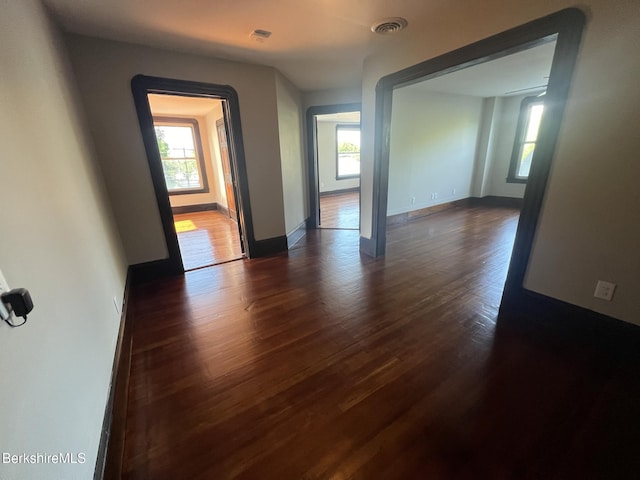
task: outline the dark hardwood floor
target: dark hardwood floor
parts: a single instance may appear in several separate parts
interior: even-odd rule
[[[359,230],[360,225],[359,198],[359,192],[354,191],[349,192],[320,196],[320,228],[351,229]]]
[[[242,253],[237,224],[220,212],[215,211],[207,211],[174,215],[174,221],[185,270],[190,270],[242,258]]]
[[[496,318],[517,221],[517,211],[503,208],[476,207],[446,211],[389,229],[387,257],[374,259],[358,254],[358,231],[340,230],[312,230],[293,250],[276,257],[229,263],[134,287],[129,314],[133,327],[133,345],[123,475],[127,479],[532,479],[638,478],[640,474],[640,382],[638,357],[611,355],[578,342],[534,336]]]

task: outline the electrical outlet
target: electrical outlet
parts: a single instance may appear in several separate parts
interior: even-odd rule
[[[606,300],[611,301],[617,284],[600,280],[597,283],[596,288],[594,293],[594,297]]]
[[[412,205],[414,205],[416,201],[416,197],[414,196],[413,195],[410,199],[411,206]]]
[[[452,196],[456,195],[457,190],[455,189],[457,188],[453,188],[451,192]]]
[[[434,199],[437,199],[438,197],[438,192],[435,192],[434,195]]]

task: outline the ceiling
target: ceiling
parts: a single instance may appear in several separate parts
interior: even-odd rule
[[[497,59],[417,83],[404,88],[413,89],[418,91],[468,95],[483,97],[489,97],[515,95],[530,93],[543,90],[548,80],[556,42],[554,41]]]
[[[199,97],[194,97],[159,94],[148,94],[149,105],[153,115],[166,115],[205,116],[221,104],[221,100]]]
[[[303,91],[360,86],[363,59],[370,53],[375,51],[412,29],[419,29],[421,24],[433,16],[434,3],[416,0],[315,0],[311,1],[291,0],[152,0],[43,0],[63,29],[70,32],[175,50],[209,55],[276,67]],[[376,21],[389,16],[402,16],[410,22],[406,32],[399,32],[394,36],[373,34],[369,28]],[[254,29],[264,29],[272,32],[271,37],[262,43],[248,38]]]
[[[360,111],[355,111],[353,112],[343,112],[328,114],[317,115],[316,118],[318,122],[333,122],[356,123],[360,123]]]
[[[366,57],[409,35],[427,29],[438,16],[438,2],[415,0],[279,0],[275,1],[255,0],[43,0],[60,26],[66,31],[97,37],[271,66],[278,69],[303,91],[360,86],[363,62]],[[499,61],[492,66],[477,67],[472,77],[465,77],[469,72],[449,75],[428,87],[451,93],[451,89],[464,90],[480,96],[493,96],[531,84],[531,79],[524,78],[535,69],[535,82],[539,82],[540,64],[545,64],[543,49],[539,52],[530,52],[516,59],[517,66],[510,67]],[[370,31],[371,25],[378,20],[394,16],[405,17],[409,23],[407,30],[391,35],[379,35]],[[251,39],[249,34],[256,29],[270,30],[273,34],[262,43]],[[488,75],[489,68],[494,88],[482,79]],[[505,74],[495,74],[498,67],[505,67]]]

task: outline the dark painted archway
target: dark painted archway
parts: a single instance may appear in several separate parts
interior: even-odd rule
[[[372,238],[364,242],[369,248],[360,248],[366,253],[376,256],[384,255],[386,246],[386,222],[389,168],[389,156],[392,98],[394,89],[509,55],[549,41],[553,37],[557,38],[555,51],[546,94],[545,109],[530,173],[526,188],[502,303],[518,303],[527,292],[523,286],[524,279],[542,206],[551,165],[585,22],[585,15],[578,9],[570,8],[539,19],[381,78],[376,88],[376,102],[372,226]]]
[[[158,207],[161,218],[169,256],[166,266],[159,269],[165,273],[182,274],[184,270],[176,232],[173,225],[173,216],[163,172],[154,129],[152,116],[147,95],[151,93],[195,97],[222,99],[224,119],[227,132],[232,176],[235,192],[236,210],[238,214],[238,222],[242,243],[246,254],[249,258],[256,245],[253,229],[246,165],[245,160],[237,92],[230,86],[138,75],[131,80],[132,90],[148,161]]]

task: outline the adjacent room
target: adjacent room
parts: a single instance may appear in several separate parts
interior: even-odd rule
[[[320,216],[319,228],[359,229],[360,179],[360,111],[319,115],[315,115],[316,129],[316,143]]]
[[[395,248],[393,243],[416,242],[439,244],[441,237],[449,240],[440,249],[430,248],[430,255],[442,256],[459,231],[461,240],[471,230],[490,223],[499,234],[494,237],[497,242],[496,248],[511,250],[540,123],[556,41],[550,37],[545,43],[490,61],[420,81],[394,90],[391,122],[387,211],[387,232],[392,239],[388,248]],[[503,285],[508,265],[508,260],[499,269],[501,276],[486,280],[488,284]],[[498,288],[492,304],[497,307],[502,291]]]
[[[239,233],[223,109],[223,101],[218,99],[160,94],[149,94],[148,99],[153,118],[156,137],[182,259],[185,271],[201,268],[242,258],[243,250]]]

